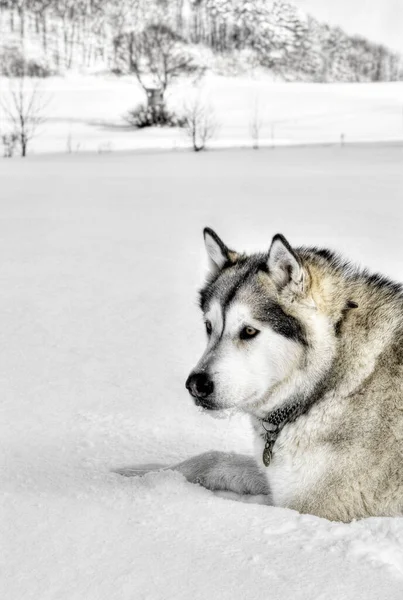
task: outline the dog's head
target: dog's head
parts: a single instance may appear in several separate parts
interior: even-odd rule
[[[206,409],[213,410],[235,407],[246,410],[268,399],[272,391],[303,367],[310,341],[309,334],[316,318],[322,321],[315,324],[327,338],[327,325],[317,313],[315,304],[310,292],[310,275],[298,254],[281,234],[275,236],[267,253],[245,256],[229,249],[212,229],[206,228],[204,232],[205,243],[211,264],[209,276],[206,284],[200,293],[200,304],[203,312],[207,336],[207,348],[185,383],[196,404]]]

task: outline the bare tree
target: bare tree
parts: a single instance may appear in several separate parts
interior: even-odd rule
[[[160,90],[160,101],[162,104],[164,94],[168,86],[176,79],[183,75],[201,75],[203,71],[196,63],[193,57],[186,48],[180,37],[164,24],[158,24],[149,26],[140,33],[130,32],[128,40],[130,70],[135,74],[140,84],[146,92],[155,89]]]
[[[190,102],[185,105],[184,115],[185,123],[185,129],[186,133],[191,140],[194,152],[197,152],[205,149],[208,141],[209,141],[215,136],[217,129],[217,122],[212,108],[198,95]]]
[[[17,136],[22,157],[26,156],[29,142],[38,134],[38,127],[46,121],[45,113],[49,103],[49,99],[45,97],[40,87],[39,83],[34,83],[31,87],[27,87],[26,78],[22,77],[14,82],[10,83],[10,87],[7,93],[0,100],[0,105],[6,117],[11,124],[12,134]]]
[[[253,142],[253,149],[259,149],[260,135],[261,130],[264,124],[263,119],[260,112],[259,98],[256,96],[250,122],[250,131]]]

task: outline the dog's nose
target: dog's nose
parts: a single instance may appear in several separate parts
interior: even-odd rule
[[[185,385],[188,390],[193,397],[198,398],[205,398],[209,396],[213,393],[214,389],[214,384],[213,382],[206,373],[192,373],[188,378]]]

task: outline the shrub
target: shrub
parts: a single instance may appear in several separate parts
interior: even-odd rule
[[[25,76],[30,77],[44,78],[53,74],[52,70],[49,66],[46,59],[42,56],[33,54],[24,56],[21,46],[16,43],[7,43],[5,44],[0,44],[0,74],[9,77],[21,77]]]
[[[186,119],[168,110],[164,104],[152,107],[144,104],[140,104],[132,110],[125,116],[125,120],[132,126],[138,128],[142,128],[154,126],[165,127],[185,127]]]
[[[3,156],[6,158],[12,158],[19,142],[19,137],[17,133],[8,133],[1,135],[1,139],[3,147]]]

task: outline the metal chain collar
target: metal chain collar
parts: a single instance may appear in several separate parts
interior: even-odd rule
[[[263,462],[266,467],[270,465],[272,458],[274,445],[278,437],[285,425],[296,420],[295,419],[304,411],[301,402],[297,402],[273,411],[264,419],[259,419],[265,431],[264,437],[265,441],[265,445],[262,458]],[[265,425],[265,424],[269,425],[269,430]]]

